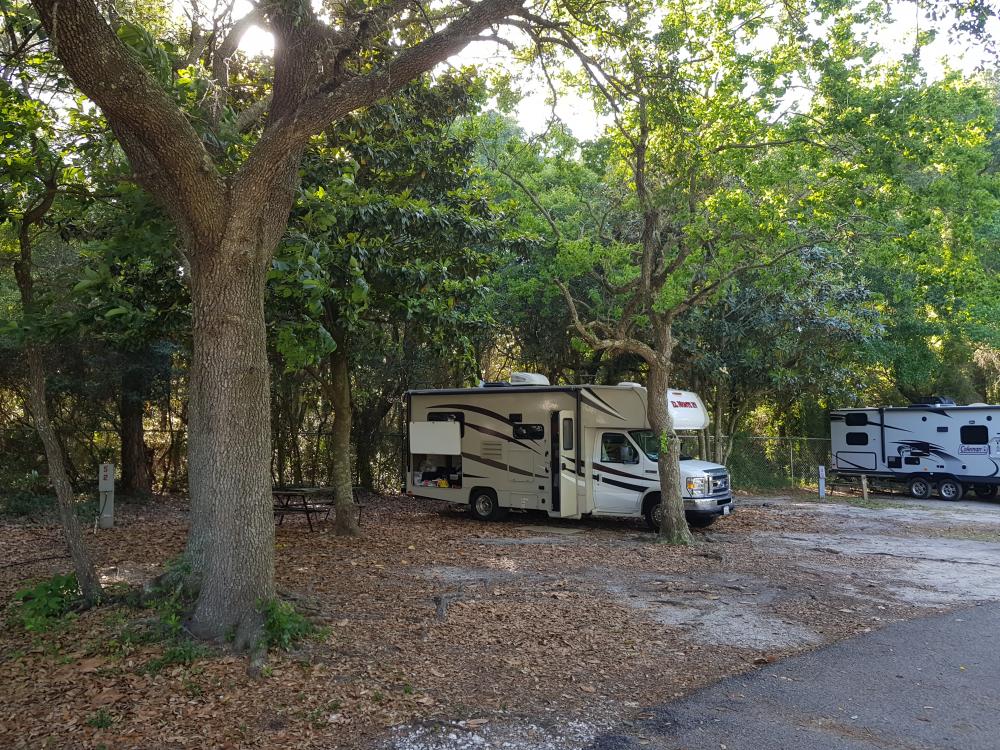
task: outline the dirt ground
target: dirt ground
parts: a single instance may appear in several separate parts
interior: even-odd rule
[[[5,626],[0,642],[0,748],[291,748],[376,747],[408,750],[490,747],[577,748],[600,732],[643,718],[646,708],[759,665],[928,612],[1000,597],[1000,505],[989,503],[923,503],[888,498],[867,504],[743,497],[734,515],[697,534],[697,544],[687,549],[656,546],[637,523],[611,520],[568,522],[515,514],[503,523],[483,524],[444,504],[400,498],[375,501],[364,510],[362,539],[337,539],[327,523],[311,534],[302,519],[289,519],[277,531],[278,586],[325,627],[321,636],[294,652],[274,654],[261,680],[247,677],[245,660],[220,650],[186,665],[148,669],[164,646],[122,642],[130,621],[150,615],[120,606],[86,612],[51,633],[35,635]],[[107,581],[142,582],[182,549],[187,518],[182,502],[122,509],[117,528],[89,537]],[[5,602],[26,581],[68,570],[57,528],[38,525],[0,525],[0,594]]]

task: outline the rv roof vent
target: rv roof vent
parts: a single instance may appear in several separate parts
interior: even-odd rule
[[[511,374],[510,385],[542,385],[540,386],[550,385],[548,378],[542,374],[522,372],[514,372]]]
[[[955,406],[956,404],[953,398],[945,396],[929,396],[913,402],[908,406],[913,407],[925,407],[948,406]]]
[[[616,384],[620,387],[641,387],[641,384],[633,381],[623,381]]]

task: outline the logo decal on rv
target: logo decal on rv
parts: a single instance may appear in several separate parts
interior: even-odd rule
[[[962,454],[989,455],[989,447],[984,445],[966,445],[962,444],[959,449],[959,453]]]
[[[675,408],[697,408],[697,403],[692,401],[679,401],[671,400],[671,405]]]

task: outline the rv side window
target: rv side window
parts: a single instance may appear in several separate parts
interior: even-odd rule
[[[961,426],[960,433],[961,443],[971,445],[984,445],[989,443],[988,427],[981,425]]]
[[[544,438],[544,427],[539,424],[515,424],[513,427],[513,437],[517,439],[539,440]]]
[[[573,421],[571,418],[564,418],[562,421],[562,449],[568,451],[573,449],[574,442]]]
[[[855,412],[846,414],[845,421],[846,426],[855,427],[862,427],[868,425],[868,418],[866,413],[860,412]]]
[[[639,460],[637,451],[623,434],[617,433],[604,433],[602,437],[601,450],[601,460],[608,463],[637,464]]]
[[[859,432],[848,432],[846,435],[846,444],[854,446],[861,446],[868,445],[869,441],[867,433]]]
[[[460,436],[464,437],[464,412],[429,412],[427,418],[427,420],[431,422],[458,422],[460,425]]]

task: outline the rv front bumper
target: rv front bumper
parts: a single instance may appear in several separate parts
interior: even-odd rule
[[[727,515],[732,513],[733,505],[732,492],[728,492],[709,497],[700,498],[684,497],[684,510],[687,515],[702,515],[706,516],[717,515]]]

